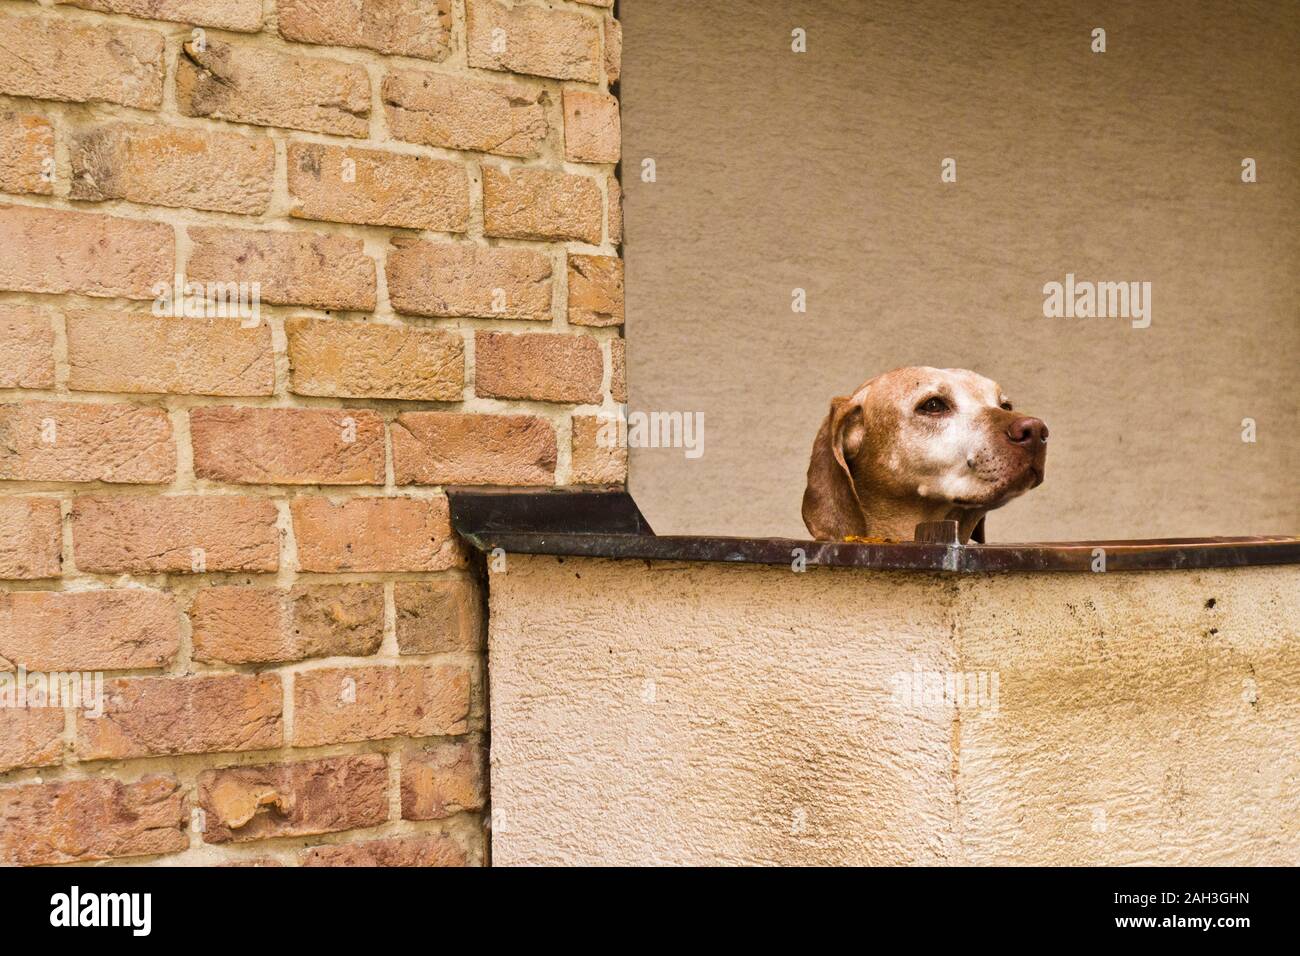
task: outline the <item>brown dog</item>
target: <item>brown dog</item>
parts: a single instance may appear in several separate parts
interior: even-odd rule
[[[886,372],[860,386],[850,398],[836,397],[814,443],[802,509],[803,520],[814,538],[836,540],[854,537],[899,541],[912,541],[916,524],[927,521],[958,520],[960,541],[968,542],[987,511],[998,508],[1043,481],[1048,430],[1041,420],[1019,414],[997,384],[969,370],[910,367]]]

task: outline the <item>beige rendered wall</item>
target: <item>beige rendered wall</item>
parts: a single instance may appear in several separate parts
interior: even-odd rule
[[[618,561],[509,555],[505,572],[490,577],[491,765],[494,863],[1293,864],[1300,850],[1300,569],[1287,567],[1188,572],[942,576],[908,573]],[[894,681],[921,672],[985,672],[986,698],[958,706],[899,698]]]
[[[1300,196],[1294,159],[1300,149],[1300,6],[1273,2],[867,2],[863,0],[629,0],[620,7],[626,30],[623,106],[630,408],[706,412],[706,454],[691,462],[678,451],[636,450],[631,458],[631,488],[656,530],[802,535],[799,507],[809,449],[829,400],[882,370],[909,364],[971,367],[1001,382],[1021,408],[1045,418],[1053,434],[1046,484],[988,520],[991,541],[1300,532],[1298,404],[1293,383],[1300,364]],[[1121,319],[1045,319],[1042,286],[1070,272],[1082,279],[1152,282],[1152,326],[1137,330]],[[790,53],[791,29],[807,30],[807,54]],[[1240,182],[1242,158],[1257,160],[1258,183]],[[807,289],[808,313],[791,313],[793,288]],[[957,159],[957,183],[939,181],[944,157]],[[1104,55],[1089,50],[1094,27],[1108,31]],[[1258,442],[1240,440],[1245,417],[1257,421]],[[640,181],[644,158],[655,159],[657,182]]]

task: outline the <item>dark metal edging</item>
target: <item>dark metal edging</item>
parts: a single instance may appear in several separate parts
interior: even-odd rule
[[[480,551],[626,559],[790,565],[800,557],[808,566],[854,567],[871,569],[971,573],[1093,571],[1099,554],[1104,554],[1105,571],[1174,570],[1288,564],[1300,564],[1300,537],[1280,536],[990,544],[968,545],[913,542],[880,544],[816,541],[794,539],[655,535],[629,494],[622,490],[450,489],[452,528]]]

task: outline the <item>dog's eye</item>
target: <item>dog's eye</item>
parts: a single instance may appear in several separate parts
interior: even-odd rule
[[[1000,404],[1000,406],[1003,410],[1012,411],[1013,409],[1012,403],[1009,401],[1005,401]]]
[[[948,411],[950,406],[943,398],[936,396],[928,399],[917,406],[916,411],[921,414],[934,415],[939,415]]]

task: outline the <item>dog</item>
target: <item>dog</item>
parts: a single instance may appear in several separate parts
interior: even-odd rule
[[[886,372],[864,383],[849,397],[835,397],[817,434],[812,451],[802,509],[803,520],[815,540],[911,541],[918,522],[957,520],[960,542],[983,541],[983,516],[1043,482],[1048,428],[1041,419],[1020,414],[996,383],[970,370],[909,367]]]

